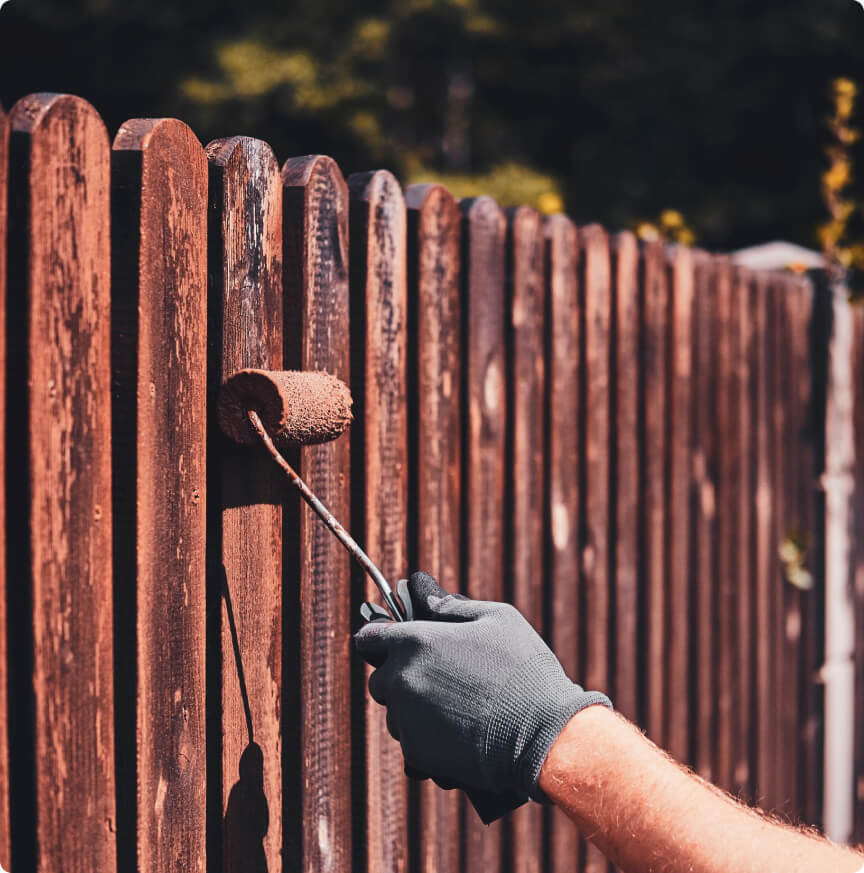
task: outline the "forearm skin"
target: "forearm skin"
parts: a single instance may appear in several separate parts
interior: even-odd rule
[[[582,832],[626,873],[841,873],[858,873],[864,863],[864,857],[808,832],[778,823],[748,808],[678,765],[649,741],[629,721],[601,706],[587,708],[573,717],[553,745],[542,768],[539,783],[544,793],[572,819]]]

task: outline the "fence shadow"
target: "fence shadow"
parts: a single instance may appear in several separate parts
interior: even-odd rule
[[[225,606],[247,726],[249,741],[240,758],[238,766],[238,780],[231,788],[222,823],[223,853],[223,870],[227,873],[268,873],[267,860],[263,842],[269,827],[269,807],[264,790],[263,769],[263,751],[254,741],[253,726],[238,637],[226,572],[222,565],[222,596]]]

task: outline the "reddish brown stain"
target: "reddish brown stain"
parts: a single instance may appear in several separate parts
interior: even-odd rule
[[[10,287],[20,322],[9,325],[10,335],[25,336],[27,367],[14,370],[15,380],[26,380],[28,405],[26,445],[17,446],[29,477],[29,505],[21,507],[28,516],[29,541],[19,546],[28,550],[32,577],[16,583],[30,588],[30,616],[18,615],[15,622],[32,623],[33,747],[17,751],[33,761],[33,786],[21,786],[22,798],[34,789],[34,820],[20,819],[11,858],[13,869],[89,871],[115,869],[115,837],[107,823],[115,820],[113,708],[111,487],[109,149],[105,126],[91,106],[75,96],[40,94],[24,98],[11,111],[17,190],[10,222],[26,240],[20,248],[11,248],[17,287]],[[25,396],[19,383],[15,396]]]
[[[408,344],[416,376],[409,388],[417,413],[411,449],[417,477],[416,502],[409,510],[416,523],[416,565],[435,577],[446,591],[460,591],[460,529],[462,513],[460,470],[461,446],[461,374],[459,278],[460,270],[460,213],[456,201],[444,187],[429,185],[416,185],[407,187],[409,304],[414,309],[416,334],[409,337]],[[428,780],[420,784],[419,833],[419,860],[421,873],[455,873],[459,870],[461,834],[459,799],[456,792],[442,790]]]
[[[136,840],[140,868],[206,871],[205,618],[206,460],[206,253],[207,167],[202,147],[186,124],[172,119],[134,119],[123,124],[114,141],[115,187],[136,192],[129,214],[114,216],[129,229],[131,255],[139,264],[134,286],[123,289],[138,305],[127,307],[124,341],[133,340],[130,366],[119,389],[136,403],[123,411],[138,420],[133,459],[136,499],[126,537],[135,559],[136,616],[137,696],[135,706],[137,781]]]

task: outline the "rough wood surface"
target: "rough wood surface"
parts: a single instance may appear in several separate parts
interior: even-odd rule
[[[666,721],[664,731],[667,748],[676,760],[687,763],[691,761],[690,713],[691,621],[690,573],[693,425],[692,388],[692,348],[694,276],[691,249],[677,245],[670,254],[669,271],[670,309],[669,340],[671,344],[668,407],[669,445],[668,563],[669,562],[667,632],[672,643],[668,652]]]
[[[737,526],[735,516],[734,487],[737,476],[737,446],[734,440],[735,397],[733,387],[733,362],[731,344],[733,315],[732,296],[732,265],[728,258],[719,255],[715,260],[715,365],[717,372],[716,407],[717,466],[717,580],[715,610],[717,633],[715,640],[715,686],[717,693],[716,717],[717,721],[715,779],[721,788],[732,790],[733,708],[736,693],[734,672],[735,642],[734,582]]]
[[[558,215],[546,220],[546,258],[548,429],[547,435],[548,497],[546,609],[549,618],[548,639],[566,673],[576,681],[581,676],[580,631],[579,527],[580,522],[579,460],[580,438],[580,329],[579,276],[580,250],[577,229],[567,217]],[[549,866],[552,873],[570,873],[577,866],[581,841],[578,832],[560,809],[552,808],[549,817]]]
[[[207,164],[201,145],[187,126],[173,119],[134,119],[122,125],[115,139],[113,165],[114,233],[124,240],[114,262],[115,415],[119,417],[116,463],[118,528],[116,542],[129,576],[121,581],[127,596],[135,596],[135,627],[118,627],[123,643],[135,644],[135,743],[137,763],[137,859],[140,869],[205,870],[206,741],[205,737],[206,339]]]
[[[785,289],[782,277],[773,275],[769,284],[769,329],[772,334],[772,382],[770,389],[769,409],[772,433],[771,444],[772,496],[775,510],[773,514],[772,537],[771,603],[773,651],[772,724],[774,767],[771,808],[787,814],[791,812],[788,802],[786,775],[784,769],[788,764],[785,754],[787,739],[784,723],[784,688],[786,665],[785,614],[786,581],[779,555],[779,548],[789,528],[787,468],[786,463],[788,432],[785,388],[787,361],[785,304],[784,299]]]
[[[506,221],[503,212],[490,197],[460,201],[462,216],[463,287],[462,298],[463,328],[463,455],[465,464],[462,487],[464,494],[473,496],[467,501],[463,545],[465,590],[474,599],[502,600],[505,594],[504,583],[506,456],[505,452],[507,415],[505,324],[505,249]],[[464,866],[466,870],[498,873],[502,862],[502,822],[485,827],[466,800],[463,804],[465,827]]]
[[[6,255],[8,170],[9,120],[0,104],[0,242],[0,320],[0,432],[6,433]],[[6,578],[6,519],[5,490],[6,467],[5,460],[5,439],[0,439],[0,482],[4,485],[0,498],[0,713],[8,713],[8,700]],[[5,717],[0,720],[0,865],[8,870],[11,865],[11,852],[9,822],[9,776],[8,721]]]
[[[610,381],[612,294],[608,234],[598,225],[590,225],[579,230],[582,249],[582,346],[581,401],[585,414],[582,418],[582,450],[580,454],[580,492],[582,496],[580,558],[582,602],[583,663],[579,678],[589,690],[610,691],[609,653],[610,591],[610,524],[614,511],[614,501],[610,489]],[[593,873],[606,870],[609,862],[590,842],[586,847],[586,872]]]
[[[752,770],[751,751],[755,616],[754,602],[755,530],[752,509],[755,497],[755,451],[753,377],[753,352],[752,273],[742,268],[736,268],[733,279],[731,354],[733,361],[730,399],[732,411],[730,439],[734,441],[738,460],[733,499],[733,518],[736,525],[735,539],[736,547],[732,562],[735,591],[735,615],[736,641],[734,671],[736,683],[736,695],[733,718],[732,785],[736,796],[748,802],[751,798],[751,782]]]
[[[297,648],[290,656],[295,674],[286,669],[284,675],[299,677],[299,687],[286,688],[285,722],[291,721],[291,735],[285,734],[286,752],[283,799],[285,866],[315,873],[342,873],[350,867],[352,856],[350,693],[350,625],[351,591],[349,558],[343,547],[307,506],[294,504],[286,516],[286,535],[297,536],[296,523],[299,516],[299,539],[290,550],[291,562],[286,568],[286,611],[293,619],[293,629]],[[283,166],[285,337],[284,365],[290,369],[325,370],[349,384],[350,380],[348,227],[348,190],[338,166],[328,157],[315,155],[290,159]],[[343,524],[350,515],[350,437],[347,433],[334,442],[300,449],[298,473]]]
[[[221,710],[219,796],[222,871],[229,873],[281,869],[282,826],[281,705],[282,673],[282,499],[287,491],[275,465],[259,448],[238,446],[217,433],[212,445],[209,497],[213,536],[218,538],[221,568],[210,580],[210,607],[218,616],[218,645],[215,636],[209,672],[219,669]],[[211,397],[232,373],[245,368],[282,369],[282,189],[277,160],[268,144],[244,136],[213,141],[206,147],[210,180],[209,266],[211,331]],[[220,869],[212,858],[208,869]]]
[[[782,526],[776,541],[778,552],[799,541],[801,534],[801,499],[799,485],[801,434],[799,387],[796,383],[795,350],[798,328],[798,290],[793,276],[778,278],[780,291],[778,298],[778,328],[780,332],[782,356],[778,372],[781,378],[779,385],[784,416],[780,440],[783,444],[781,474],[783,483]],[[782,659],[778,664],[779,686],[779,704],[782,732],[779,737],[782,748],[780,769],[780,792],[782,808],[794,816],[799,815],[798,776],[803,764],[799,754],[798,735],[800,681],[799,670],[799,653],[801,618],[801,593],[794,584],[791,569],[785,559],[781,558],[779,632],[782,643]]]
[[[397,580],[407,575],[408,461],[406,393],[407,300],[406,295],[406,215],[404,198],[396,180],[387,170],[349,176],[351,232],[351,295],[356,317],[351,318],[360,341],[355,346],[352,380],[359,428],[355,427],[355,457],[354,472],[359,494],[353,517],[354,526],[362,531],[366,549],[394,588]],[[386,728],[386,710],[365,693],[365,864],[368,871],[385,870],[399,873],[408,867],[407,786],[401,749]],[[365,599],[380,603],[380,596],[372,580],[365,578]],[[373,669],[367,665],[364,671],[364,690]]]
[[[613,567],[614,601],[614,675],[609,678],[616,710],[632,720],[640,721],[641,663],[639,608],[640,604],[639,579],[639,448],[638,433],[640,360],[639,289],[639,261],[638,242],[631,232],[622,232],[613,237],[613,274],[612,405],[610,461],[615,498],[613,525],[610,532]]]
[[[668,568],[666,553],[667,399],[668,296],[664,245],[652,242],[643,244],[642,257],[643,293],[642,318],[642,361],[640,419],[640,495],[642,527],[640,541],[646,606],[645,659],[645,727],[653,742],[664,745],[666,650],[670,642],[667,635],[666,581]]]
[[[411,330],[409,337],[410,406],[409,429],[416,476],[411,513],[416,520],[411,553],[418,567],[433,575],[447,592],[460,591],[461,465],[461,440],[460,267],[460,212],[454,197],[440,185],[415,185],[405,189],[408,223],[408,295]],[[411,864],[422,873],[457,873],[460,866],[461,831],[458,793],[439,789],[430,779],[415,787],[418,799],[416,856]]]
[[[694,769],[706,780],[713,780],[714,768],[716,694],[714,660],[716,565],[715,534],[716,530],[715,455],[716,448],[715,413],[716,371],[713,364],[714,323],[713,318],[713,259],[706,252],[694,252],[693,363],[694,433],[695,447],[693,461],[694,486],[696,490],[694,527],[695,543],[692,563],[695,633],[695,660]]]
[[[541,216],[528,206],[508,210],[508,236],[507,259],[509,299],[508,398],[510,437],[508,464],[509,517],[508,556],[512,602],[539,633],[544,634],[544,530],[545,368],[544,351],[545,329],[544,233]],[[510,836],[512,848],[512,866],[514,873],[540,873],[543,861],[543,809],[533,802],[513,811],[510,820]]]
[[[110,344],[110,276],[109,145],[105,128],[95,110],[79,97],[39,94],[20,99],[11,111],[9,285],[9,358],[16,364],[9,374],[9,407],[16,410],[8,435],[8,492],[15,494],[18,510],[9,517],[9,539],[17,544],[12,558],[9,614],[11,670],[10,707],[12,826],[11,869],[33,871],[111,871],[116,869],[113,672]]]
[[[769,404],[773,356],[768,329],[770,318],[768,277],[764,274],[757,274],[753,326],[757,338],[756,365],[756,498],[754,503],[756,548],[755,616],[756,620],[755,661],[756,712],[755,717],[755,799],[763,807],[773,799],[774,759],[773,750],[776,739],[772,731],[773,689],[772,673],[773,605],[770,597],[774,586],[772,566],[774,552],[771,466],[773,428],[771,422]]]

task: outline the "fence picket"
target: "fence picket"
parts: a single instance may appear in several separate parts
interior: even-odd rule
[[[715,781],[720,787],[731,791],[733,787],[733,728],[735,689],[734,662],[736,637],[735,620],[734,560],[736,553],[735,484],[737,476],[737,456],[733,439],[735,415],[734,368],[731,345],[733,332],[733,268],[729,257],[719,256],[715,258],[715,365],[717,372],[715,430],[717,439],[717,553],[717,586],[715,592],[715,608],[717,631],[715,638],[715,686],[717,694],[716,719]]]
[[[219,619],[211,622],[208,671],[213,686],[217,673],[221,716],[218,737],[211,737],[222,756],[216,785],[210,787],[211,803],[218,803],[218,827],[221,838],[221,870],[237,873],[263,863],[272,871],[281,869],[282,815],[281,805],[282,573],[282,501],[286,490],[272,461],[262,452],[235,445],[217,433],[212,438],[209,495],[213,552],[218,544],[221,567],[210,579],[211,612]],[[277,161],[267,143],[242,136],[212,141],[206,148],[210,179],[210,344],[214,352],[210,367],[212,397],[224,381],[240,368],[282,369],[282,190]],[[208,869],[218,869],[215,857]],[[211,773],[216,762],[210,754]]]
[[[650,241],[642,247],[642,365],[640,410],[641,470],[640,484],[642,529],[640,533],[643,581],[646,593],[645,676],[646,695],[645,728],[653,741],[661,745],[665,743],[665,690],[667,633],[665,584],[667,571],[666,540],[667,415],[668,411],[666,368],[668,349],[668,300],[664,244]]]
[[[10,669],[9,716],[12,870],[112,871],[116,869],[114,735],[111,461],[109,145],[104,125],[95,110],[82,99],[68,95],[36,94],[20,99],[11,110],[8,299],[9,408],[7,490],[20,508],[7,516],[7,537],[18,546],[9,556],[8,616]]]
[[[695,491],[695,546],[692,558],[692,570],[695,630],[695,694],[694,743],[695,749],[694,766],[699,775],[706,780],[713,780],[716,719],[716,695],[714,661],[714,642],[716,619],[714,596],[717,584],[716,569],[716,444],[714,418],[715,414],[716,371],[713,365],[713,282],[714,270],[713,259],[705,251],[695,251],[694,257],[693,361],[694,435],[695,445],[693,466]]]
[[[461,454],[460,255],[460,211],[454,198],[445,188],[435,185],[414,185],[405,189],[408,223],[409,348],[417,349],[409,359],[409,371],[413,376],[409,398],[409,431],[411,435],[412,467],[416,470],[411,503],[414,520],[411,551],[418,567],[435,576],[446,591],[457,592],[460,588],[461,477],[460,472]],[[461,837],[458,793],[442,790],[429,779],[416,787],[418,846],[411,867],[423,873],[458,873]]]
[[[640,351],[639,308],[639,258],[638,243],[633,233],[623,232],[613,237],[613,304],[612,339],[613,359],[611,365],[612,408],[610,457],[615,504],[610,546],[614,565],[614,672],[610,679],[616,709],[628,718],[638,721],[640,717],[640,658],[639,643],[640,623],[639,560],[639,444],[638,438]]]
[[[286,753],[283,799],[285,865],[314,873],[341,873],[350,866],[352,857],[350,699],[350,569],[348,555],[337,540],[305,504],[289,500],[284,534],[294,540],[286,568],[285,609],[294,626],[284,628],[286,643],[291,632],[295,647],[282,675],[300,678],[297,688],[285,683]],[[294,369],[327,371],[350,384],[348,224],[348,189],[337,164],[328,157],[315,155],[289,159],[282,169],[284,230],[283,285],[285,300],[285,366]],[[348,521],[350,509],[350,436],[344,433],[337,441],[300,449],[298,473],[338,519]],[[287,713],[295,714],[288,725]]]
[[[580,283],[579,279],[580,249],[577,229],[567,217],[559,215],[546,220],[547,255],[546,274],[547,329],[548,455],[548,505],[546,606],[549,624],[548,638],[567,675],[577,682],[581,679],[580,591],[581,583],[579,574],[580,486],[579,475],[581,406],[578,385],[580,377]],[[581,840],[578,832],[560,809],[552,808],[549,817],[549,856],[551,873],[567,873],[578,868]]]
[[[754,349],[752,335],[752,273],[737,267],[733,279],[731,323],[731,350],[734,361],[730,397],[733,414],[730,421],[731,435],[738,460],[733,496],[736,550],[732,560],[735,592],[735,622],[737,638],[734,670],[737,684],[733,718],[732,782],[736,796],[750,801],[752,776],[751,743],[755,621],[753,568],[755,564],[755,527],[752,516],[755,488],[755,443],[752,422],[755,399],[751,390]]]
[[[540,634],[544,634],[543,537],[545,489],[544,483],[545,417],[545,363],[544,358],[545,324],[544,236],[542,219],[536,211],[526,206],[508,211],[508,233],[507,248],[509,300],[508,399],[510,441],[508,454],[509,530],[506,560],[511,582],[512,602]],[[533,802],[513,812],[510,819],[513,873],[540,873],[543,861],[543,833],[542,808]]]
[[[505,449],[507,414],[505,324],[505,251],[506,221],[503,212],[490,197],[459,201],[462,215],[463,288],[462,292],[463,332],[463,455],[465,464],[462,488],[465,495],[483,495],[483,500],[471,499],[466,506],[463,577],[464,591],[473,599],[500,600],[504,598],[504,551],[505,547],[504,508],[506,469]],[[499,873],[502,861],[502,825],[500,821],[485,827],[468,803],[464,801],[465,842],[464,866],[467,871],[482,870],[488,873]]]
[[[117,481],[115,548],[125,574],[123,598],[134,598],[134,605],[122,607],[135,625],[119,627],[126,695],[137,686],[134,714],[135,750],[124,748],[124,766],[137,759],[136,853],[141,869],[181,868],[190,871],[206,870],[205,623],[206,457],[206,261],[207,167],[202,147],[186,124],[172,119],[134,119],[122,125],[115,139],[112,163],[113,233],[118,242],[114,259],[115,476]]]
[[[670,256],[668,278],[670,298],[669,353],[670,368],[668,406],[669,437],[668,572],[667,634],[676,644],[669,646],[668,656],[665,737],[668,750],[680,762],[691,762],[690,729],[690,680],[691,658],[690,570],[692,477],[692,434],[693,416],[692,393],[692,348],[694,276],[691,249],[677,245]]]
[[[407,501],[408,477],[406,353],[407,314],[406,285],[406,218],[404,197],[395,178],[387,170],[349,176],[351,226],[352,322],[362,339],[354,348],[355,413],[362,423],[355,434],[355,482],[359,484],[353,516],[355,526],[363,530],[366,547],[386,577],[394,582],[407,574]],[[407,864],[407,787],[401,750],[387,730],[386,711],[365,692],[371,668],[365,667],[360,693],[365,699],[365,862],[367,870],[405,871]],[[376,602],[380,600],[374,583],[365,579],[365,597]]]

